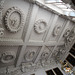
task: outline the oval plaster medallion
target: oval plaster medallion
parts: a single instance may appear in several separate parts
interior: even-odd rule
[[[39,20],[35,22],[34,26],[34,30],[38,33],[42,33],[46,31],[48,26],[46,22],[43,20]]]
[[[55,36],[59,35],[59,34],[61,30],[62,26],[58,25],[56,26],[55,27],[53,31],[53,35]]]
[[[22,11],[18,8],[16,7],[11,7],[13,8],[9,8],[6,13],[5,16],[5,24],[10,32],[16,32],[20,30],[24,24],[24,19]]]
[[[32,50],[33,51],[28,51],[25,55],[25,57],[24,57],[26,61],[32,61],[35,55],[36,51]]]
[[[11,51],[7,51],[3,53],[1,57],[1,62],[4,63],[9,63],[14,61],[16,57],[16,56],[15,52]]]

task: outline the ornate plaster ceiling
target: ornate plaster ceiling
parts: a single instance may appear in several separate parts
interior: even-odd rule
[[[74,43],[75,41],[75,22],[72,21],[66,17],[65,16],[65,19],[63,15],[59,15],[57,12],[53,11],[49,8],[42,4],[37,1],[29,1],[31,2],[24,0],[1,0],[0,3],[0,38],[0,68],[12,65],[14,66],[18,66],[18,68],[19,70],[20,68],[19,66],[21,65],[21,67],[22,72],[30,71],[32,68],[32,70],[36,70],[37,68],[44,67],[44,68],[50,66],[50,65],[54,65],[55,63],[60,61],[61,60],[63,61],[66,57],[68,53],[68,52]],[[16,74],[16,70],[13,71],[15,71],[14,73]],[[12,72],[11,70],[10,72]],[[3,73],[5,73],[4,71]]]

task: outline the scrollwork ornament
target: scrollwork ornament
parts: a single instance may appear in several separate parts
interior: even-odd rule
[[[5,16],[5,24],[7,28],[10,32],[17,32],[21,29],[24,24],[24,16],[21,10],[17,7],[11,7],[13,8],[9,8],[6,13]]]
[[[41,19],[41,20],[36,21],[34,25],[34,30],[38,33],[44,33],[47,29],[48,25],[47,25],[46,21]]]
[[[3,63],[9,63],[14,61],[16,57],[16,55],[14,51],[7,51],[3,53],[2,52],[1,61]]]
[[[53,35],[55,36],[59,35],[60,32],[62,27],[61,25],[57,25],[57,27],[56,25],[53,31]]]

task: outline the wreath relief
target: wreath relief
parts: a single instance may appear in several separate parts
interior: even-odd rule
[[[6,13],[5,16],[4,21],[5,19],[5,24],[7,28],[10,32],[16,32],[20,30],[24,24],[24,19],[22,11],[17,7],[11,7],[13,8],[9,8]]]

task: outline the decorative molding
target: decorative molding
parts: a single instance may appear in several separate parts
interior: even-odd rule
[[[65,47],[70,46],[71,43],[72,45],[72,43],[75,39],[75,27],[74,27],[69,34],[65,39]]]
[[[9,8],[6,13],[5,16],[5,24],[7,28],[10,32],[17,32],[21,29],[24,24],[24,16],[21,10],[17,7],[11,7],[13,8]]]
[[[68,37],[68,36],[71,31],[69,28],[65,30],[65,32],[63,36],[64,38]]]
[[[32,61],[36,53],[36,51],[35,50],[31,50],[31,51],[26,52],[24,58],[26,61]]]
[[[7,51],[3,53],[2,52],[1,58],[1,62],[4,63],[9,63],[14,61],[16,57],[16,55],[14,51]]]
[[[2,25],[2,13],[3,7],[5,0],[0,0],[0,25]]]
[[[34,25],[34,30],[38,33],[44,33],[47,29],[48,25],[47,25],[46,21],[45,21],[41,19],[37,21],[36,21]]]
[[[45,4],[40,2],[37,0],[25,0],[31,3],[33,3],[39,6],[48,11],[53,13],[54,14],[59,15],[59,16],[64,18],[65,19],[71,20],[71,21],[75,22],[73,19],[72,21],[72,18],[68,16],[61,14],[58,12],[52,9]],[[72,8],[75,9],[73,4],[72,3]]]
[[[56,57],[56,55],[57,55],[59,50],[57,49],[53,52],[52,57]]]
[[[0,10],[4,9],[3,8],[3,5],[5,0],[0,0]]]
[[[62,46],[57,47],[55,51],[53,52],[52,56],[56,63],[60,61],[60,59],[61,61],[64,54],[65,56],[66,51],[67,53],[65,46],[64,45]]]
[[[2,69],[2,70],[1,72],[0,70],[0,75],[22,75],[24,73],[34,72],[38,69],[44,68],[44,69],[51,66],[51,63],[55,64],[52,62],[54,62],[53,59],[50,63],[50,61],[46,61],[42,63],[39,61],[35,64],[30,62],[20,64],[22,65],[17,67],[9,66],[4,68],[6,69]],[[0,69],[1,70],[1,67]]]
[[[1,38],[4,34],[4,29],[2,28],[0,28],[0,36]]]
[[[49,52],[46,52],[46,51],[42,53],[41,58],[41,59],[45,59],[49,56]]]
[[[44,49],[41,55],[40,60],[46,60],[48,58],[51,51],[53,47],[50,47],[50,50],[46,45],[46,49]]]
[[[44,8],[44,9],[49,11],[55,14],[60,15],[60,13],[56,12],[58,11],[53,10],[44,4],[43,4],[36,0],[26,0],[26,1],[36,4],[41,7]]]
[[[53,34],[55,36],[59,35],[62,27],[61,25],[58,25],[54,27]]]

